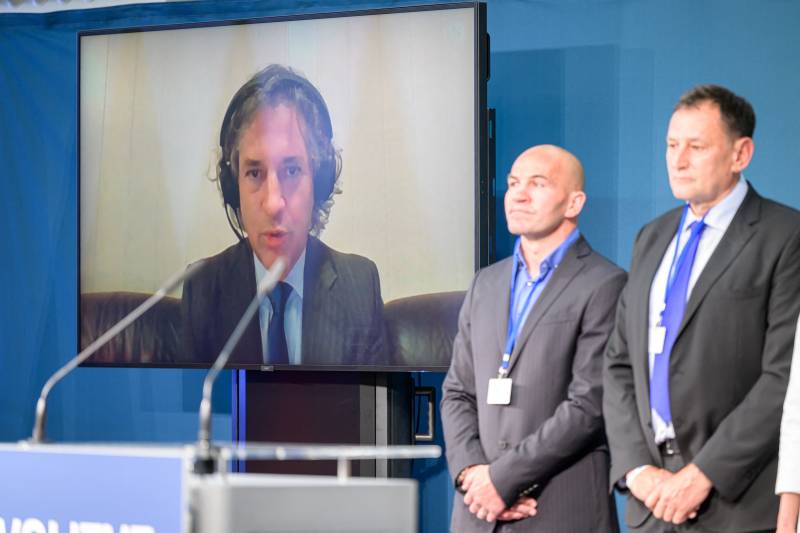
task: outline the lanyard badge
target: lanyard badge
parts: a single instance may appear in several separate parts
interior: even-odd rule
[[[487,397],[487,403],[490,405],[509,405],[511,399],[512,379],[504,376],[500,377],[489,379],[489,385]]]
[[[539,285],[545,280],[551,269],[547,268],[534,282],[524,301],[523,306],[518,314],[514,312],[517,306],[517,294],[515,290],[519,268],[518,255],[514,253],[513,266],[510,293],[510,300],[507,335],[505,348],[498,371],[497,378],[490,378],[487,396],[487,403],[491,405],[509,405],[511,400],[512,380],[508,375],[510,366],[511,357],[525,312],[531,304],[533,295]]]

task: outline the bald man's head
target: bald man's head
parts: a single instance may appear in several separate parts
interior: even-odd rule
[[[553,145],[540,145],[525,150],[515,161],[508,176],[508,190],[505,197],[505,209],[509,230],[512,234],[528,236],[531,240],[545,238],[555,232],[571,231],[577,224],[577,218],[585,202],[583,167],[579,160],[567,150]]]
[[[584,191],[584,169],[578,158],[568,151],[555,145],[538,145],[527,149],[519,155],[512,166],[512,172],[518,164],[523,165],[531,161],[551,166],[550,177],[562,181],[565,186],[573,191]]]

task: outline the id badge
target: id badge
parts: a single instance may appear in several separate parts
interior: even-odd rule
[[[657,326],[649,328],[649,352],[655,354],[661,354],[664,348],[666,333],[666,328],[663,326]]]
[[[489,382],[487,400],[488,405],[509,405],[511,400],[512,378],[491,378]]]

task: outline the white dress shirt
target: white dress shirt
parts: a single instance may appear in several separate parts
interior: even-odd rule
[[[695,284],[723,236],[744,199],[749,188],[743,177],[739,181],[725,198],[710,209],[705,217],[706,227],[701,236],[691,271],[687,292],[687,302]],[[652,331],[659,323],[664,309],[667,280],[675,251],[676,239],[674,236],[664,255],[654,278],[650,289],[648,331]],[[666,440],[675,438],[675,432],[672,424],[666,424],[660,417],[655,410],[651,408],[651,414],[656,443],[660,444]],[[679,255],[687,243],[691,232],[688,228],[691,223],[700,220],[689,208],[680,239]],[[649,352],[649,366],[651,376],[656,353]]]
[[[784,402],[780,436],[780,446],[779,463],[776,487],[776,494],[785,493],[800,493],[800,320],[799,318],[795,341],[790,378],[786,397]]]
[[[285,304],[284,315],[284,327],[289,363],[293,365],[301,364],[302,316],[302,309],[304,286],[304,269],[306,254],[305,249],[284,280],[292,289],[290,294]],[[259,317],[262,346],[262,352],[266,362],[268,331],[273,310],[270,299],[266,297],[262,300],[259,310]],[[253,254],[257,287],[260,283],[267,271],[255,254]]]

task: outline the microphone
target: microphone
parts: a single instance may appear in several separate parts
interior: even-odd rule
[[[51,390],[57,383],[78,366],[85,361],[118,334],[135,321],[176,287],[180,282],[193,276],[206,261],[200,260],[174,273],[155,293],[94,341],[76,356],[52,375],[44,385],[42,389],[36,405],[36,416],[31,441],[35,443],[41,443],[44,437],[44,431],[46,415],[47,398]]]
[[[265,296],[270,293],[280,280],[286,266],[284,258],[278,257],[259,284],[255,295],[234,329],[208,373],[204,381],[202,398],[199,413],[199,427],[197,448],[198,452],[195,467],[195,474],[214,473],[214,454],[210,443],[211,421],[211,400],[214,383],[219,373],[227,363],[235,347],[238,343]]]

